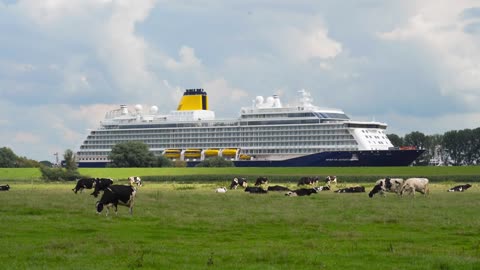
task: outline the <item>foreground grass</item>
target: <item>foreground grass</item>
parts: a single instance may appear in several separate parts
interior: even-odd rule
[[[139,190],[133,216],[128,216],[128,208],[120,207],[118,216],[96,215],[94,209],[96,199],[86,193],[72,194],[73,184],[44,184],[19,182],[9,192],[0,192],[0,251],[0,258],[5,269],[276,269],[480,269],[480,220],[478,216],[480,190],[477,183],[465,193],[449,193],[445,191],[451,185],[434,183],[430,197],[399,198],[392,194],[371,199],[365,194],[340,194],[325,192],[306,197],[287,197],[282,193],[272,193],[261,195],[248,194],[240,190],[229,191],[225,194],[218,194],[213,191],[215,187],[229,184],[225,182],[194,184],[164,184],[148,183]]]

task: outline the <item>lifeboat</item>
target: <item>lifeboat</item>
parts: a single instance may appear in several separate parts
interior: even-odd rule
[[[251,156],[245,154],[241,154],[239,157],[239,159],[244,160],[251,160]]]
[[[166,149],[163,154],[165,157],[170,158],[180,158],[181,152],[181,150],[177,149]]]
[[[234,148],[226,148],[228,149],[223,149],[222,152],[222,156],[227,157],[235,157],[237,153],[238,149]]]
[[[213,157],[218,156],[219,152],[220,152],[219,149],[208,149],[204,151],[204,156],[207,157]]]
[[[201,151],[203,150],[199,149],[187,149],[186,151],[185,149],[184,156],[186,158],[200,158],[201,156]]]

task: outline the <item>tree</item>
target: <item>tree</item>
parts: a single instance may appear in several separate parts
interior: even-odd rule
[[[173,161],[168,158],[162,155],[157,158],[157,166],[160,167],[172,167],[173,165]]]
[[[455,130],[444,133],[443,139],[443,143],[442,145],[444,149],[448,156],[448,158],[453,164],[454,165],[460,165],[462,160],[461,153],[462,149],[461,144],[464,144],[459,139],[458,131]]]
[[[430,143],[429,142],[429,138],[424,134],[420,132],[416,131],[410,133],[405,135],[404,140],[404,144],[407,146],[414,146],[418,148],[416,149],[427,149]],[[429,162],[431,157],[428,152],[429,151],[425,151],[418,159],[417,157],[416,164],[419,165],[427,165]]]
[[[40,166],[40,163],[37,161],[30,159],[29,159],[25,157],[17,157],[16,163],[16,167],[23,168],[35,168]]]
[[[39,162],[41,166],[49,167],[53,167],[54,164],[51,162],[47,160],[44,160]]]
[[[111,167],[151,167],[155,166],[157,160],[152,152],[149,151],[148,147],[145,143],[138,141],[129,141],[114,145],[108,157],[111,161],[109,165]]]
[[[78,167],[76,162],[76,158],[75,155],[72,150],[68,149],[67,149],[64,154],[65,165],[65,169],[68,171],[76,171]]]
[[[402,138],[395,134],[387,134],[387,137],[393,145],[394,147],[398,147],[403,146],[403,138]]]
[[[0,167],[5,168],[9,168],[16,167],[16,163],[17,157],[13,151],[9,148],[5,147],[1,147],[3,148],[0,148]]]
[[[410,133],[405,135],[404,140],[404,144],[407,146],[415,146],[420,149],[425,149],[428,144],[428,138],[423,133],[416,131]]]

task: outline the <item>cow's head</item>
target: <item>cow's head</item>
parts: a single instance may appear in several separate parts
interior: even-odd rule
[[[381,184],[377,184],[379,185],[375,185],[373,189],[372,189],[368,195],[371,199],[374,195],[375,194],[382,190]]]
[[[104,204],[99,201],[97,201],[96,204],[97,214],[99,214],[103,211],[104,205]]]

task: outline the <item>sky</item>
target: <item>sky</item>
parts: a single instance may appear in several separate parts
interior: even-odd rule
[[[238,117],[241,107],[250,106],[255,96],[279,95],[284,104],[292,102],[301,88],[310,91],[315,105],[341,109],[354,120],[383,122],[388,124],[387,132],[402,136],[416,130],[427,135],[442,134],[446,131],[480,127],[480,1],[476,0],[344,0],[231,0],[0,0],[0,147],[9,147],[16,155],[32,159],[55,161],[55,153],[62,155],[68,149],[76,151],[90,130],[97,127],[107,111],[118,108],[119,104],[157,106],[163,114],[175,109],[185,88],[204,88],[208,94],[210,108],[218,118]]]

